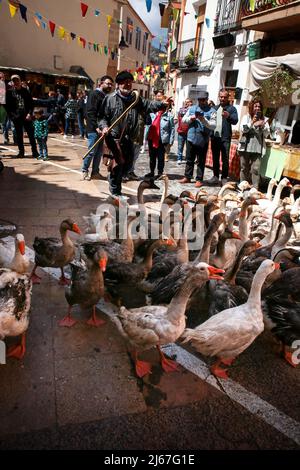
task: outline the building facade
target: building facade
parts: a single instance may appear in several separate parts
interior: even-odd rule
[[[109,46],[113,49],[118,45],[117,61],[109,59],[108,68],[108,73],[114,76],[121,70],[129,70],[133,73],[140,68],[144,68],[150,63],[150,59],[152,35],[151,32],[128,1],[123,1],[119,8],[118,17],[118,25],[111,31],[109,39]],[[134,87],[139,90],[145,98],[149,96],[149,83],[143,79],[142,81],[137,80]]]

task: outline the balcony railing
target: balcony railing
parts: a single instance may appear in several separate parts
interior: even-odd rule
[[[220,34],[228,32],[234,30],[238,29],[241,25],[241,8],[242,0],[219,0],[216,17],[216,22],[214,32],[216,34]]]
[[[191,49],[195,52],[195,38],[192,39],[188,40],[178,43],[179,53],[177,60],[179,64],[179,67],[187,68],[191,68],[198,67],[201,61],[201,58],[204,46],[204,39],[200,38],[197,53],[197,55],[195,55],[195,60],[190,62],[186,59],[189,54]]]
[[[250,1],[248,0],[243,0],[241,3],[241,17],[244,17],[249,16],[253,14],[262,12],[286,5],[294,2],[298,0],[257,0],[255,3],[255,8],[253,12],[250,8]]]

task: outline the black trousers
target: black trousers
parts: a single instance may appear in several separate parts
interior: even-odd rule
[[[222,141],[221,138],[215,137],[211,139],[211,143],[213,158],[213,172],[215,177],[219,178],[220,170],[220,152],[222,157],[222,178],[227,178],[229,173],[229,159],[230,145],[230,141]]]
[[[15,128],[17,143],[20,155],[24,155],[25,153],[24,146],[23,131],[23,127],[27,133],[30,143],[32,151],[32,154],[35,158],[38,154],[36,143],[34,136],[34,130],[32,121],[30,121],[23,119],[17,119],[13,121]]]
[[[120,152],[116,143],[114,139],[110,137],[106,141],[107,145],[111,151],[118,165],[108,174],[109,188],[112,195],[122,195],[122,177],[127,174],[131,167],[132,167],[134,152],[133,144],[131,140],[125,136],[121,141],[120,145],[122,153],[123,163],[121,163],[121,159]]]
[[[150,171],[153,176],[154,176],[156,166],[156,162],[157,162],[158,174],[162,174],[164,169],[164,168],[165,146],[164,146],[161,141],[158,148],[153,147],[153,144],[151,140],[148,141],[149,147],[150,167]]]
[[[206,156],[208,148],[208,143],[202,147],[195,145],[188,141],[187,140],[186,155],[185,177],[189,179],[189,180],[193,178],[194,166],[196,160],[197,169],[196,180],[201,181],[203,180],[204,172],[205,168]]]

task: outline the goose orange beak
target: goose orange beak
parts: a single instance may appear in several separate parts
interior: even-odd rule
[[[165,239],[165,242],[167,246],[175,246],[176,244],[175,240],[171,239],[167,239],[166,241]]]
[[[275,269],[280,269],[280,263],[274,263]]]
[[[241,238],[237,232],[232,232],[232,238],[237,239],[241,239]]]
[[[81,232],[77,224],[75,222],[72,226],[72,231],[78,234],[81,234]]]
[[[291,182],[288,182],[286,186],[289,187],[293,187],[293,186]]]
[[[216,268],[212,266],[208,266],[209,275],[209,279],[223,280],[223,277],[218,274],[224,274],[225,272],[224,270]]]
[[[102,272],[105,272],[106,270],[107,262],[107,258],[100,258],[99,262],[99,266]]]
[[[18,243],[18,248],[21,254],[24,255],[25,255],[25,241],[21,241],[19,242]]]

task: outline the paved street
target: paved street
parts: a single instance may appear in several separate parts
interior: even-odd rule
[[[136,378],[125,344],[109,318],[109,308],[106,304],[98,313],[106,322],[103,327],[93,328],[81,322],[69,329],[58,326],[58,321],[65,315],[67,306],[63,287],[57,286],[57,279],[50,273],[40,270],[42,283],[33,287],[31,319],[27,337],[27,353],[22,361],[8,359],[6,365],[0,365],[0,449],[189,449],[300,449],[299,369],[294,369],[279,357],[276,343],[267,331],[262,334],[231,368],[229,381],[216,380],[209,373],[207,359],[180,345],[168,351],[176,355],[181,365],[180,370],[171,374],[163,374],[155,350],[144,355],[156,364],[152,374],[143,380]],[[48,136],[50,162],[39,162],[29,157],[16,160],[16,147],[1,147],[5,169],[0,175],[0,217],[16,223],[20,232],[24,234],[27,246],[30,250],[35,236],[58,236],[58,228],[62,219],[70,217],[83,227],[83,216],[95,211],[100,202],[108,196],[107,181],[80,181],[81,156],[85,153],[86,143],[79,139],[65,141],[56,134]],[[171,154],[166,170],[171,180],[170,192],[178,194],[181,188],[176,181],[183,172],[183,167],[177,167],[175,154]],[[140,176],[148,172],[148,153],[138,161],[137,172]],[[127,182],[123,193],[134,196],[138,182]],[[75,315],[83,320],[90,314],[75,309]],[[208,169],[205,177],[211,176]]]

